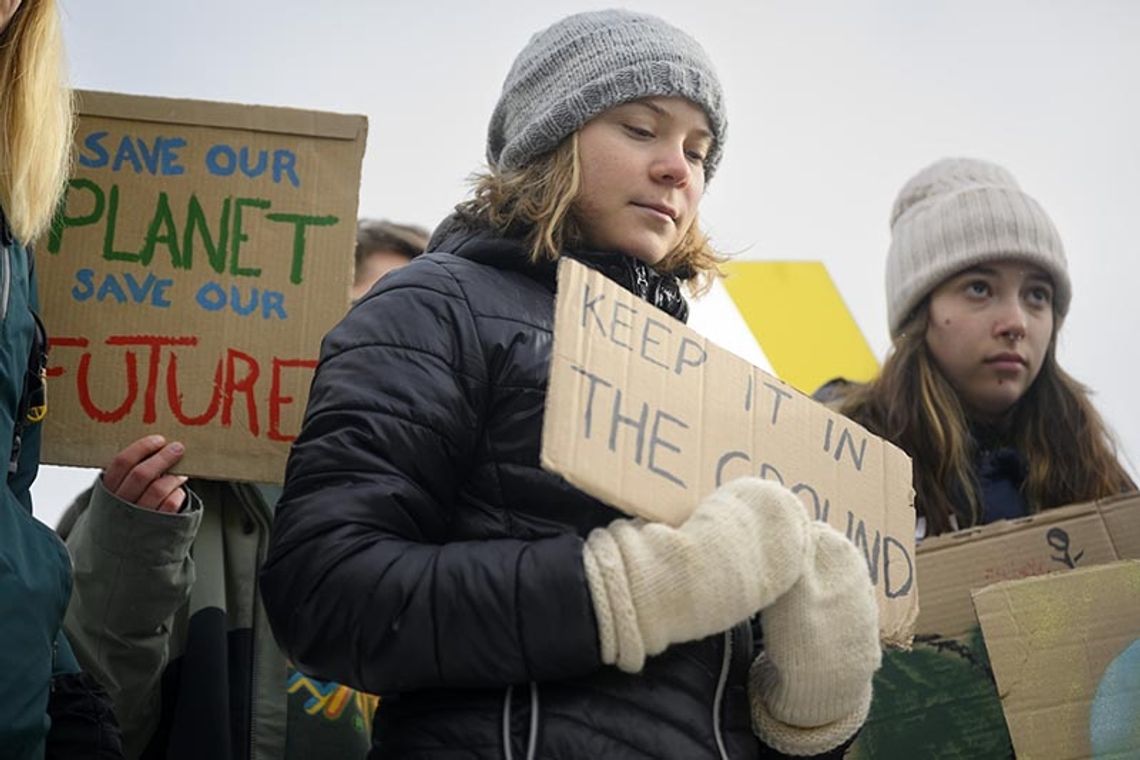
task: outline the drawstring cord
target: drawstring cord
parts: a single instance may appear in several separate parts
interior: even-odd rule
[[[539,709],[538,688],[536,682],[530,682],[530,719],[527,744],[526,760],[534,760],[537,746],[538,715]],[[513,760],[513,754],[511,746],[511,730],[510,723],[513,686],[507,686],[504,702],[502,726],[502,730],[504,753],[506,760]]]

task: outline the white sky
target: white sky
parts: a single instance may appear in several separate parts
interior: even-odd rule
[[[654,12],[698,37],[718,67],[727,97],[730,126],[726,154],[701,211],[718,247],[746,259],[823,260],[877,356],[884,356],[888,344],[882,272],[889,239],[888,214],[897,189],[920,167],[947,155],[989,158],[1008,167],[1050,213],[1066,244],[1074,288],[1074,303],[1061,335],[1061,363],[1095,391],[1095,402],[1118,434],[1131,461],[1140,459],[1140,403],[1130,384],[1140,375],[1137,241],[1133,225],[1140,219],[1140,2],[1101,0],[1046,2],[1027,0],[895,0],[629,2],[624,7]],[[464,180],[482,162],[486,124],[509,65],[531,34],[563,15],[612,3],[556,1],[412,2],[257,0],[62,0],[73,82],[83,88],[365,113],[371,121],[361,189],[360,213],[433,226],[466,191]],[[37,511],[48,523],[91,476],[88,471],[45,467],[36,486]],[[724,303],[696,307],[698,329],[749,359],[760,355]]]

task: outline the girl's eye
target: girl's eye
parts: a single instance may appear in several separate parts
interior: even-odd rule
[[[975,296],[987,296],[990,292],[990,288],[988,283],[982,280],[975,280],[967,283],[965,289],[968,295]]]
[[[647,129],[630,124],[623,124],[624,129],[630,134],[639,138],[650,138],[654,137],[653,132]]]
[[[1052,293],[1049,288],[1041,287],[1036,287],[1030,289],[1027,295],[1028,300],[1033,304],[1043,306],[1049,305],[1052,301]]]
[[[690,150],[686,151],[686,155],[689,160],[695,164],[704,165],[706,157],[702,151]]]

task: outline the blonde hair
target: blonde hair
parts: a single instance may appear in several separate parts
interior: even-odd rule
[[[523,236],[532,261],[557,260],[565,248],[577,248],[585,244],[580,220],[576,218],[574,203],[581,191],[581,166],[578,145],[578,133],[574,132],[553,150],[540,156],[522,168],[500,171],[490,170],[474,177],[473,197],[457,206],[456,211],[467,223],[485,226],[500,234]],[[676,248],[654,267],[659,271],[674,274],[687,283],[693,293],[698,294],[710,287],[714,278],[721,275],[719,265],[724,259],[713,249],[707,236],[700,230],[699,217],[695,218]]]
[[[951,516],[955,515],[960,528],[981,522],[982,501],[975,472],[977,445],[959,397],[930,355],[926,343],[929,309],[929,296],[905,322],[877,379],[851,391],[840,405],[840,411],[899,446],[913,458],[917,513],[926,518],[929,533],[936,534],[952,530]],[[1115,442],[1089,398],[1087,389],[1061,369],[1055,358],[1055,331],[1037,378],[1011,412],[1009,441],[1024,457],[1029,469],[1021,488],[1029,513],[1133,490],[1135,486],[1117,459]]]
[[[72,139],[73,104],[71,92],[65,82],[61,22],[56,0],[25,0],[0,36],[0,205],[17,239],[28,244],[45,231],[50,224],[67,177]]]

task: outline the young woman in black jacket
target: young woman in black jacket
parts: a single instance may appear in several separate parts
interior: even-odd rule
[[[715,273],[718,259],[696,222],[700,199],[722,156],[726,126],[721,88],[706,54],[691,37],[655,17],[616,10],[573,15],[536,34],[516,59],[489,125],[488,169],[469,200],[436,230],[427,255],[382,280],[325,339],[301,435],[293,448],[261,584],[274,631],[300,668],[383,696],[375,732],[374,757],[742,758],[839,753],[864,720],[879,654],[875,600],[864,561],[850,543],[824,523],[811,523],[794,495],[777,484],[750,478],[734,482],[709,495],[679,529],[626,517],[538,466],[542,419],[549,370],[556,260],[571,255],[681,320],[688,313],[679,282],[697,284]],[[755,651],[748,621],[760,611],[766,651]]]

